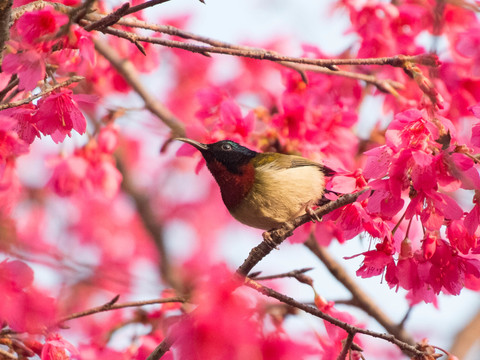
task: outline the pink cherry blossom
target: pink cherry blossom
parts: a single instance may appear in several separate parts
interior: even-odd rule
[[[17,74],[20,80],[19,87],[23,90],[29,91],[34,89],[37,85],[37,83],[45,78],[46,71],[44,59],[42,58],[41,54],[34,50],[30,49],[22,50],[15,53],[11,53],[6,55],[2,64],[2,69],[8,74]]]
[[[60,196],[68,196],[75,193],[83,187],[88,168],[88,164],[87,160],[79,156],[74,156],[66,158],[61,158],[54,162],[54,171],[48,185]]]
[[[84,116],[80,110],[76,101],[76,97],[70,89],[63,89],[55,91],[44,97],[38,102],[38,110],[34,116],[37,128],[45,135],[51,135],[52,139],[57,143],[63,141],[66,136],[71,136],[71,131],[74,130],[81,134],[85,133],[87,124]]]
[[[19,137],[15,129],[17,125],[17,121],[10,117],[5,116],[0,112],[0,180],[7,165],[7,161],[16,157],[20,155],[28,152],[28,145],[21,139]]]
[[[29,144],[33,142],[35,138],[40,137],[40,134],[34,122],[34,118],[33,116],[36,109],[34,105],[29,104],[24,106],[11,109],[7,109],[0,112],[0,116],[2,115],[13,118],[18,121],[14,129],[18,134],[19,138]]]
[[[0,319],[5,322],[15,331],[37,331],[47,323],[53,320],[56,310],[53,298],[48,297],[33,287],[34,274],[29,266],[22,262],[16,260],[12,261],[4,260],[0,265],[0,291],[2,294],[3,300],[0,305]]]
[[[478,195],[474,197],[475,205],[469,213],[465,216],[464,223],[465,227],[470,235],[472,235],[476,234],[477,229],[480,224],[480,207],[478,199]]]
[[[72,156],[64,157],[60,157],[50,163],[54,168],[52,176],[49,182],[49,186],[60,196],[68,196],[83,191],[89,194],[101,194],[108,198],[112,198],[117,194],[122,178],[121,174],[114,165],[114,160],[111,154],[101,151],[106,147],[100,148],[96,141],[92,141],[82,148],[77,150]]]
[[[55,12],[52,7],[46,7],[45,9],[31,12],[27,12],[19,18],[15,25],[16,29],[23,40],[30,44],[41,44],[41,42],[46,36],[54,34],[60,27],[68,22],[68,18],[66,15]]]
[[[480,51],[478,50],[480,46],[480,34],[479,36],[480,27],[478,25],[469,29],[465,32],[458,35],[458,39],[455,47],[459,54],[472,59],[473,69],[472,76],[480,76],[480,69],[479,65],[480,59]]]
[[[70,359],[73,354],[73,356],[78,355],[78,352],[74,346],[58,334],[52,334],[48,336],[45,344],[43,346],[41,353],[41,360],[64,360]],[[70,355],[65,351],[66,349],[70,354]]]

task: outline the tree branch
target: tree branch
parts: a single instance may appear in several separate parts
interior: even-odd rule
[[[24,99],[14,102],[4,104],[0,104],[0,111],[6,109],[16,107],[27,104],[36,99],[52,92],[58,89],[58,88],[65,87],[73,83],[82,81],[85,78],[81,76],[72,76],[70,79],[54,85],[43,91],[39,93]]]
[[[179,41],[146,36],[141,35],[109,27],[99,30],[102,32],[114,35],[118,37],[124,38],[132,42],[139,41],[152,43],[169,47],[182,49],[191,52],[203,54],[214,53],[251,58],[262,60],[268,60],[276,62],[288,62],[302,64],[307,64],[326,67],[330,67],[336,65],[389,65],[395,67],[404,67],[406,63],[411,63],[420,64],[428,66],[437,66],[438,64],[427,55],[417,55],[413,56],[399,55],[391,57],[373,58],[322,59],[295,57],[281,55],[272,51],[268,51],[263,49],[249,48],[238,48],[232,47],[226,48],[222,46],[208,46],[189,43]]]
[[[98,21],[93,22],[83,28],[87,31],[91,31],[96,29],[100,29],[106,27],[111,26],[118,22],[123,16],[127,14],[130,7],[130,3],[125,3],[119,8],[106,16],[101,17]]]
[[[4,356],[5,358],[17,360],[17,357],[13,354],[5,350],[0,348],[0,356]]]
[[[287,62],[279,62],[280,65],[290,68],[302,74],[305,82],[309,82],[303,73],[306,71],[318,72],[328,75],[334,75],[361,80],[376,86],[380,91],[389,93],[395,96],[400,96],[395,89],[404,89],[405,86],[401,83],[387,79],[379,79],[372,75],[363,74],[340,70],[333,70],[323,67],[312,65],[300,65]],[[145,29],[153,31],[196,41],[214,46],[235,49],[251,50],[251,47],[232,44],[202,36],[168,25],[151,24],[138,19],[132,17],[119,19],[117,23],[125,26]],[[99,14],[90,14],[86,19],[90,21],[94,20],[96,24],[107,17]],[[91,24],[85,26],[86,31],[90,29]]]
[[[287,237],[291,235],[296,228],[312,220],[311,216],[308,214],[304,214],[291,221],[285,223],[279,228],[264,233],[264,240],[257,246],[251,250],[247,258],[237,270],[236,273],[242,277],[247,276],[254,266],[266,256],[275,248],[281,244]],[[338,199],[316,209],[315,214],[320,218],[324,215],[334,210],[356,201],[360,195],[369,190],[368,188],[356,193],[343,195]]]
[[[360,80],[375,86],[379,91],[393,95],[396,97],[401,97],[396,90],[405,90],[405,85],[399,82],[389,79],[379,79],[372,75],[341,70],[331,70],[327,68],[310,65],[300,65],[282,62],[281,63],[282,65],[288,67],[301,73],[304,72],[312,72],[321,73],[327,75],[336,76],[340,76],[357,80]]]
[[[245,285],[261,293],[266,296],[274,298],[284,303],[302,310],[314,316],[322,319],[344,330],[350,334],[361,333],[373,337],[385,340],[394,344],[400,348],[404,352],[413,357],[416,356],[421,360],[425,354],[414,346],[398,339],[394,335],[390,334],[381,333],[357,327],[337,319],[327,314],[322,312],[315,307],[301,303],[286,295],[279,293],[272,289],[262,285],[255,281],[249,278],[245,278]]]
[[[2,102],[5,97],[13,88],[19,84],[19,79],[17,75],[15,74],[13,75],[12,75],[8,83],[5,88],[0,91],[0,103]]]
[[[338,355],[337,360],[345,360],[346,357],[353,343],[354,337],[356,333],[354,332],[350,333],[348,333],[348,335],[343,345],[343,347],[341,353]]]
[[[113,310],[130,307],[138,307],[148,305],[168,303],[177,302],[183,303],[187,301],[187,298],[179,296],[167,298],[159,299],[148,300],[127,302],[123,303],[116,304],[116,300],[118,300],[118,296],[111,301],[103,305],[80,312],[79,312],[63,317],[56,321],[57,326],[67,321],[74,319],[91,315],[97,313]]]
[[[308,240],[304,244],[309,250],[323,262],[331,274],[343,285],[347,288],[352,295],[352,303],[364,311],[379,323],[391,334],[402,341],[410,344],[414,344],[414,341],[408,333],[404,329],[393,322],[379,307],[357,284],[347,273],[341,265],[335,261],[324,247],[320,247],[314,237],[310,236]]]
[[[159,359],[169,350],[173,343],[170,338],[167,335],[162,341],[147,358],[146,360],[157,360]]]
[[[130,8],[128,3],[115,11],[107,15],[95,13],[85,15],[84,19],[80,22],[88,32],[95,29],[105,33],[126,39],[135,44],[141,52],[145,54],[141,41],[177,48],[206,55],[210,53],[217,53],[235,56],[247,57],[262,60],[269,60],[297,71],[301,74],[304,81],[308,82],[305,72],[311,71],[361,80],[373,85],[382,92],[389,93],[397,97],[401,97],[396,90],[405,88],[403,84],[389,79],[379,79],[372,75],[370,75],[340,70],[335,65],[388,65],[404,68],[407,63],[415,63],[434,67],[438,65],[431,55],[406,56],[400,55],[393,57],[358,59],[315,59],[283,56],[273,51],[245,46],[231,44],[192,33],[167,25],[150,24],[132,17],[125,18],[121,17],[150,6],[165,2],[167,0],[153,0]],[[200,42],[210,46],[188,43],[155,37],[141,36],[134,33],[109,27],[115,23],[126,26],[145,29]],[[47,3],[41,0],[19,8],[15,9],[13,18],[16,19],[26,11],[37,10],[48,5],[54,6],[55,10],[70,14],[75,9],[58,3]]]
[[[9,39],[10,31],[9,32],[11,21],[11,9],[13,5],[13,0],[1,0],[0,3],[0,67],[3,61],[5,45]]]
[[[464,359],[467,355],[474,344],[479,341],[480,337],[480,311],[478,311],[472,318],[464,328],[459,331],[456,335],[453,343],[451,347],[450,352],[456,355],[460,359]]]
[[[309,267],[311,268],[304,268],[297,270],[295,270],[288,272],[280,274],[273,275],[267,276],[251,276],[249,277],[255,280],[255,281],[276,279],[290,277],[299,279],[299,275],[302,275],[307,272],[312,270],[313,268]]]
[[[126,59],[122,59],[114,49],[104,42],[94,39],[94,42],[96,50],[109,61],[116,70],[123,76],[126,81],[132,88],[143,100],[147,109],[155,115],[171,129],[173,137],[178,137],[185,136],[185,132],[183,124],[162,104],[155,99],[147,90],[140,81],[136,72],[135,68],[131,62]]]
[[[127,15],[140,11],[146,8],[150,7],[170,1],[171,0],[150,0],[143,3],[139,4],[135,6],[130,7],[126,14]]]
[[[164,282],[178,291],[183,292],[183,287],[176,276],[172,268],[168,254],[165,245],[163,233],[163,229],[158,219],[151,208],[149,199],[134,186],[121,158],[117,155],[117,167],[123,176],[123,180],[121,185],[124,192],[132,198],[137,209],[138,214],[146,230],[151,237],[158,251],[160,259],[160,274]]]

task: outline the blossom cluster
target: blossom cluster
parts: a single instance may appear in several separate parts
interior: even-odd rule
[[[232,220],[224,208],[217,188],[189,147],[181,147],[176,155],[167,146],[172,146],[166,128],[131,104],[132,86],[100,50],[103,43],[138,72],[156,78],[158,68],[169,76],[150,85],[168,82],[168,90],[162,100],[184,127],[188,137],[207,143],[228,138],[258,151],[272,151],[302,155],[327,165],[337,173],[328,180],[326,197],[332,201],[342,194],[366,190],[356,202],[331,212],[319,222],[296,229],[291,242],[303,242],[312,235],[322,246],[368,236],[370,245],[360,254],[344,254],[346,258],[361,256],[358,278],[381,276],[391,288],[407,290],[409,303],[436,302],[439,293],[458,295],[465,288],[480,291],[480,159],[480,23],[471,3],[405,0],[395,2],[338,0],[334,9],[348,15],[350,29],[357,39],[342,53],[331,57],[314,44],[302,44],[298,56],[321,59],[417,56],[394,66],[338,66],[326,70],[236,57],[232,74],[217,77],[218,57],[138,43],[84,28],[82,4],[76,0],[53,3],[16,0],[12,10],[13,20],[0,71],[0,285],[0,344],[19,357],[49,359],[145,359],[167,336],[179,339],[163,358],[216,358],[295,359],[312,356],[336,360],[348,334],[330,323],[319,321],[321,329],[304,328],[301,337],[290,332],[289,319],[295,315],[290,307],[271,302],[232,282],[233,272],[224,263],[220,248]],[[153,308],[123,309],[66,321],[64,317],[104,303],[104,308],[133,297],[141,290],[159,299],[190,294],[187,305],[177,300]],[[355,318],[315,292],[311,300],[319,310],[345,322],[362,327]],[[369,97],[383,101],[367,136],[360,137],[366,111]],[[282,38],[253,45],[281,53],[293,52]],[[177,16],[160,22],[182,29],[188,28],[188,16]],[[194,190],[183,185],[197,162]],[[55,286],[41,286],[45,273],[55,280]],[[96,2],[100,12],[112,12],[108,3]],[[177,36],[161,34],[161,40],[185,41]],[[138,11],[128,17],[144,21],[145,14]],[[114,28],[134,32],[133,28],[115,23]],[[282,291],[281,283],[273,280],[268,286]],[[159,156],[159,138],[167,142]],[[432,43],[437,54],[428,54]],[[354,339],[363,346],[366,338]]]

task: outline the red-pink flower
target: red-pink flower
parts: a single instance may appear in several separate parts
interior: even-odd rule
[[[221,103],[228,98],[227,92],[221,88],[217,87],[211,87],[199,90],[196,95],[201,107],[196,113],[195,115],[198,119],[207,124],[212,120],[210,120],[213,116],[217,116],[220,108]]]
[[[103,160],[90,162],[88,169],[85,185],[85,189],[91,193],[95,193],[96,192],[101,194],[107,198],[113,198],[118,192],[122,180],[122,176],[118,169],[115,166],[113,161],[105,157]]]
[[[53,188],[56,193],[61,196],[69,196],[81,190],[89,194],[99,194],[107,198],[112,198],[117,194],[122,178],[121,174],[115,166],[115,162],[111,154],[103,152],[98,143],[93,140],[82,148],[77,150],[73,155],[65,158],[61,157],[53,161],[54,171],[52,176],[49,182],[49,186]]]
[[[261,358],[267,360],[278,360],[278,352],[271,348],[275,344],[284,350],[285,359],[295,359],[302,358],[308,354],[313,354],[319,350],[291,340],[284,335],[265,333],[259,318],[255,316],[254,299],[245,297],[237,288],[238,284],[232,280],[232,275],[222,265],[212,268],[208,279],[197,286],[195,294],[195,300],[198,305],[197,309],[184,319],[175,325],[173,332],[177,339],[172,348],[175,354],[184,359],[216,359],[220,360]]]
[[[0,180],[7,164],[7,160],[12,159],[15,157],[28,152],[28,145],[24,141],[20,139],[18,135],[14,130],[17,124],[17,122],[12,118],[4,116],[1,113],[0,118]]]
[[[2,64],[2,70],[8,74],[17,74],[19,78],[19,89],[29,91],[34,89],[39,81],[44,79],[46,71],[45,65],[45,61],[41,54],[36,51],[31,49],[20,50],[15,53],[10,53],[6,55]]]
[[[370,214],[376,214],[384,219],[393,217],[402,209],[404,204],[404,200],[400,197],[394,195],[390,189],[390,184],[388,180],[375,180],[369,183],[370,187],[374,190],[368,199],[367,210]]]
[[[480,76],[480,25],[475,23],[475,26],[470,27],[467,31],[458,35],[457,43],[455,44],[455,48],[461,55],[472,59],[472,75],[477,77]]]
[[[54,164],[55,168],[48,184],[59,196],[68,196],[73,194],[83,187],[88,168],[88,162],[83,157],[77,156],[72,156],[65,158],[61,158],[55,161]]]
[[[24,41],[30,44],[35,44],[45,40],[44,37],[48,35],[53,35],[60,27],[68,22],[68,18],[66,15],[55,12],[52,7],[47,7],[44,9],[36,11],[27,12],[19,18],[15,25],[17,31]]]
[[[393,152],[391,148],[387,146],[380,146],[372,149],[364,153],[367,157],[367,159],[363,171],[363,175],[368,179],[372,178],[377,179],[384,177],[388,173],[392,158]]]
[[[17,122],[13,129],[18,133],[19,138],[29,144],[33,142],[36,137],[40,137],[40,134],[34,123],[34,119],[33,115],[37,107],[31,104],[27,104],[22,106],[4,110],[0,112],[0,116],[3,115],[15,119]]]
[[[253,112],[249,112],[246,116],[242,116],[240,107],[232,100],[226,100],[220,104],[219,120],[218,125],[226,134],[232,134],[229,136],[235,134],[241,137],[239,138],[245,139],[250,133],[253,129],[254,125],[254,117]]]
[[[70,343],[58,334],[50,334],[42,348],[41,355],[41,360],[66,360],[71,359],[71,355],[78,355],[77,349]],[[67,350],[70,354],[70,355],[66,352]]]
[[[356,275],[365,278],[381,275],[385,270],[385,268],[394,263],[392,256],[392,254],[387,254],[382,251],[375,250],[371,250],[361,254],[365,256],[361,266],[357,271]]]
[[[474,197],[475,206],[473,208],[465,217],[464,219],[464,223],[465,227],[470,235],[472,235],[476,234],[477,229],[480,224],[480,213],[479,194]]]
[[[0,303],[0,319],[5,322],[15,331],[37,331],[50,321],[52,321],[56,311],[53,299],[48,297],[33,287],[34,274],[30,267],[21,261],[10,261],[6,260],[0,263],[0,294],[2,294],[2,300]]]
[[[467,254],[477,246],[477,238],[473,234],[469,234],[463,221],[459,220],[452,220],[447,226],[447,236],[452,247],[458,250],[463,254]]]
[[[69,89],[64,88],[50,93],[47,97],[43,97],[38,103],[38,110],[35,115],[35,119],[37,127],[44,135],[51,135],[54,142],[58,143],[64,140],[67,135],[71,137],[71,131],[74,130],[81,134],[85,133],[87,124],[84,116],[78,107],[77,101],[78,97]]]
[[[101,128],[100,132],[99,132],[97,140],[100,151],[111,154],[116,148],[118,144],[119,140],[118,138],[119,134],[119,129],[112,124]]]
[[[318,336],[317,338],[321,347],[321,360],[332,360],[337,359],[340,352],[342,351],[343,345],[348,335],[346,331],[337,326],[332,324],[327,321],[323,321],[326,331],[326,336]],[[339,320],[355,326],[361,326],[353,316],[346,312],[343,312],[336,309],[334,302],[326,301],[322,296],[315,294],[314,302],[318,309],[323,312]],[[358,354],[352,350],[351,355],[351,359],[358,359]],[[355,343],[360,344],[359,339],[355,338]]]
[[[480,103],[474,105],[469,107],[469,109],[473,114],[475,117],[480,118]],[[478,133],[480,130],[478,130],[478,128],[480,125],[479,123],[475,124],[472,128],[476,128],[476,138],[478,142]],[[473,138],[473,133],[472,135],[472,140]]]
[[[406,210],[405,218],[409,219],[416,215],[420,215],[423,225],[429,230],[439,230],[444,223],[444,219],[453,220],[460,219],[463,214],[463,211],[454,199],[447,195],[438,192],[432,191],[425,192],[421,191],[412,199]]]

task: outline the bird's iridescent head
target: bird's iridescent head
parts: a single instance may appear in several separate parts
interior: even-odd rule
[[[242,146],[235,142],[230,140],[224,140],[209,144],[204,144],[188,138],[177,138],[175,139],[189,144],[199,150],[208,164],[216,160],[217,161],[224,165],[227,170],[233,173],[239,173],[242,166],[246,164],[258,154],[254,151]]]

